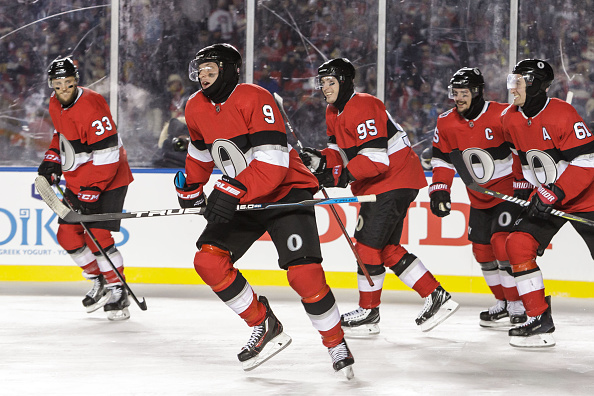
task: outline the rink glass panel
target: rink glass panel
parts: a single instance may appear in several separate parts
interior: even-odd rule
[[[512,66],[509,61],[510,1],[486,1],[416,0],[404,2],[387,1],[311,2],[291,0],[277,1],[255,1],[253,81],[283,96],[289,117],[304,144],[317,147],[325,146],[324,101],[320,91],[313,90],[312,78],[320,64],[329,58],[348,57],[357,68],[356,89],[383,97],[391,114],[409,133],[410,140],[418,153],[429,146],[437,115],[454,106],[447,96],[447,84],[453,72],[464,66],[478,66],[486,78],[485,96],[488,100],[509,101],[504,79]],[[199,49],[214,42],[226,41],[235,45],[246,59],[248,1],[228,0],[224,10],[220,1],[145,1],[119,0],[117,125],[132,167],[153,167],[159,136],[166,122],[183,111],[183,100],[199,87],[187,78],[188,63]],[[80,66],[81,84],[100,92],[110,102],[110,77],[111,7],[99,1],[73,2],[69,0],[45,1],[23,1],[1,3],[0,48],[0,165],[36,167],[42,159],[54,131],[46,108],[51,91],[47,86],[46,72],[50,62],[58,56],[73,54]],[[517,60],[529,57],[543,57],[554,66],[556,78],[550,94],[563,99],[572,91],[573,104],[591,129],[594,116],[594,29],[590,28],[594,13],[594,0],[552,1],[544,3],[519,1],[518,13]],[[378,66],[378,15],[384,13],[386,21],[386,62]],[[180,101],[171,88],[173,80],[181,80],[183,91]],[[376,82],[379,68],[384,70],[384,85]]]

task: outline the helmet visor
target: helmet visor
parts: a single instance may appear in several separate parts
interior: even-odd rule
[[[334,78],[336,83],[340,82],[339,81],[337,76],[333,75],[325,74],[327,75],[318,75],[315,77],[314,84],[315,89],[317,89],[321,90],[324,86],[324,82],[329,82],[333,81],[332,78]]]
[[[507,77],[507,89],[514,89],[523,87],[531,86],[534,80],[534,75],[530,74],[523,75],[521,74],[509,74]],[[520,81],[523,80],[525,84]]]

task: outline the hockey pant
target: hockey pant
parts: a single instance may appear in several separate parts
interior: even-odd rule
[[[522,232],[511,232],[507,238],[506,243],[506,249],[512,269],[518,292],[526,310],[527,315],[532,317],[542,314],[548,307],[545,298],[544,282],[541,270],[536,263],[537,251],[539,244],[532,235]]]
[[[495,298],[499,300],[516,301],[520,300],[515,281],[512,273],[512,269],[505,248],[505,242],[509,233],[505,232],[497,232],[492,235],[490,244],[486,244],[472,243],[473,255],[480,266],[485,280]]]
[[[266,318],[266,310],[263,304],[259,302],[254,291],[240,271],[233,267],[229,252],[211,245],[204,244],[195,256],[194,263],[195,270],[205,283],[211,287],[218,297],[247,323],[251,327],[258,325]],[[323,344],[327,347],[334,347],[342,341],[344,334],[340,324],[340,314],[333,294],[326,282],[324,272],[320,263],[312,263],[301,265],[289,266],[287,273],[289,284],[301,297],[302,304],[314,327],[321,334]]]
[[[83,271],[84,278],[94,278],[100,274],[104,275],[107,284],[117,284],[121,283],[117,275],[108,261],[101,253],[91,238],[84,230],[80,224],[60,224],[57,234],[57,238],[60,245]],[[120,252],[116,249],[114,240],[110,231],[102,229],[90,229],[100,245],[105,251],[116,268],[125,280],[124,273],[123,259]]]
[[[359,267],[358,272],[359,306],[367,309],[374,308],[380,305],[381,301],[381,296],[385,274],[385,267],[391,269],[401,281],[414,290],[422,297],[426,297],[438,287],[439,283],[416,256],[408,252],[405,248],[400,245],[388,245],[381,249],[372,248],[357,241],[356,248],[361,259],[364,263],[375,286],[370,286],[366,278]]]

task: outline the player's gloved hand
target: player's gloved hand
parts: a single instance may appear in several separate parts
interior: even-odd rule
[[[38,174],[46,178],[50,184],[55,184],[59,183],[62,172],[60,156],[51,150],[49,150],[45,155],[44,159],[38,168]]]
[[[561,188],[552,183],[546,186],[542,185],[536,189],[532,196],[532,198],[528,207],[528,215],[539,218],[544,220],[548,219],[555,203],[560,202],[565,198],[565,194]]]
[[[174,186],[175,184],[179,204],[181,208],[189,208],[206,207],[206,198],[203,192],[203,188],[201,184],[195,183],[188,185],[186,182],[186,177],[182,171],[178,171],[174,178]]]
[[[451,210],[451,202],[450,189],[447,184],[438,182],[430,185],[429,188],[430,204],[430,208],[433,214],[439,217],[444,217],[450,214]]]
[[[306,166],[314,173],[319,173],[323,172],[326,168],[326,157],[321,152],[313,148],[305,147],[299,155],[305,166]]]
[[[344,188],[348,186],[352,181],[355,181],[355,179],[346,167],[343,167],[342,165],[338,165],[330,169],[326,169],[323,171],[318,173],[314,173],[318,180],[320,187],[337,187]]]
[[[524,179],[520,180],[513,180],[513,186],[514,192],[513,197],[528,201],[532,192],[533,192],[534,186],[530,183]]]
[[[77,196],[79,204],[78,210],[83,214],[96,214],[101,213],[99,198],[102,191],[97,187],[81,187],[79,192]]]
[[[214,189],[210,195],[209,195],[204,216],[207,221],[215,223],[227,223],[233,218],[237,205],[239,202],[241,197],[247,192],[247,188],[242,183],[231,177],[225,175],[215,183]]]

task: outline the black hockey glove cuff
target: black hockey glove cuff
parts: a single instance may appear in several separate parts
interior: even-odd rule
[[[345,166],[344,169],[342,165],[338,165],[330,169],[326,169],[320,173],[314,173],[318,180],[320,187],[337,187],[344,188],[348,186],[351,182],[355,181],[355,179]]]
[[[546,186],[542,185],[536,189],[536,190],[533,194],[532,198],[528,207],[528,215],[530,216],[539,218],[544,220],[548,219],[553,208],[556,203],[560,203],[565,198],[565,194],[561,188],[552,183]]]
[[[450,188],[446,183],[434,183],[429,186],[430,208],[433,214],[439,217],[444,217],[450,214],[451,210],[451,201]]]
[[[52,150],[48,150],[48,151],[45,155],[44,159],[38,168],[38,174],[46,178],[50,184],[55,184],[59,183],[62,172],[60,156]]]
[[[247,188],[240,182],[233,178],[224,175],[221,179],[216,182],[214,188],[213,192],[209,195],[204,215],[207,221],[215,223],[227,223],[233,218],[237,206],[242,196],[246,194]]]
[[[193,208],[206,206],[206,198],[203,192],[203,188],[201,184],[195,183],[188,185],[186,182],[186,178],[182,171],[178,171],[174,179],[174,186],[175,184],[179,204],[181,208]]]
[[[512,197],[528,201],[532,192],[533,192],[534,186],[526,180],[522,179],[523,180],[513,180],[513,187],[514,193]]]
[[[318,173],[323,172],[326,168],[326,158],[321,152],[317,150],[312,148],[306,147],[299,155],[305,166],[306,166],[314,173]]]
[[[99,199],[101,194],[101,190],[97,187],[81,187],[77,197],[79,202],[79,209],[81,213],[86,215],[91,214],[96,214],[101,213]]]

